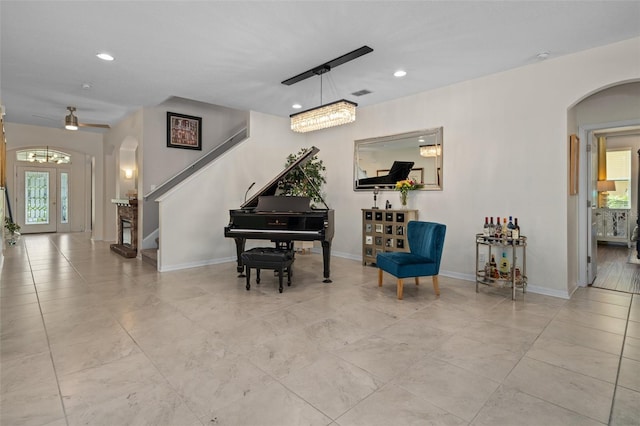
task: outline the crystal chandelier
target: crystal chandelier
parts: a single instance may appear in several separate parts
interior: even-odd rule
[[[355,113],[357,105],[356,103],[343,99],[327,104],[323,104],[322,100],[323,88],[323,75],[327,73],[337,66],[343,64],[373,51],[369,46],[363,46],[325,63],[283,81],[282,84],[291,85],[311,77],[320,76],[320,106],[302,112],[290,114],[292,131],[303,133],[337,126],[354,122],[356,118]]]
[[[420,145],[419,147],[420,151],[420,155],[424,157],[436,157],[440,155],[441,155],[441,146],[439,145],[429,144],[431,145]]]
[[[341,125],[350,123],[355,121],[357,104],[347,100],[343,99],[298,113],[290,115],[291,121],[291,129],[296,132],[303,133]]]

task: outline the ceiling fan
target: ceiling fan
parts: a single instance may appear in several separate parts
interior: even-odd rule
[[[79,123],[77,117],[74,113],[76,110],[76,108],[68,105],[67,110],[69,114],[65,116],[65,128],[69,130],[78,130],[79,127],[91,127],[108,129],[111,127],[107,124],[97,124],[83,123]]]

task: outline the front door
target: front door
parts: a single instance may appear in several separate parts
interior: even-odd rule
[[[61,195],[58,190],[60,185],[58,181],[62,180],[61,184],[68,185],[68,170],[66,178],[60,179],[63,172],[51,167],[36,167],[18,166],[17,171],[17,208],[15,221],[21,226],[21,233],[31,233],[56,232],[65,228],[65,226],[60,226],[60,220],[67,223],[68,229],[68,190],[63,191],[65,195]],[[58,205],[63,201],[64,212],[58,212]]]

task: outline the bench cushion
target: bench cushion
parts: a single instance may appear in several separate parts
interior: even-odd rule
[[[257,247],[246,251],[241,254],[242,263],[250,267],[277,268],[284,264],[290,264],[293,260],[293,252],[289,250],[283,250],[271,247]]]

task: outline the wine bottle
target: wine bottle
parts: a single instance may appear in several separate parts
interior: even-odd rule
[[[490,229],[489,224],[488,217],[485,217],[485,221],[483,229],[483,233],[484,237],[488,237],[490,234]],[[486,241],[486,238],[485,239]]]
[[[505,216],[503,219],[503,221],[501,235],[503,239],[507,239],[508,234],[508,230],[507,219]]]
[[[509,220],[507,226],[507,237],[508,239],[512,239],[512,235],[514,227],[512,216],[509,216]]]
[[[494,233],[495,238],[500,238],[502,229],[501,226],[500,218],[498,215],[496,218],[495,232]]]
[[[490,266],[491,276],[493,278],[495,278],[498,273],[497,266],[497,264],[495,260],[495,256],[493,253],[491,256]]]
[[[489,235],[492,236],[494,236],[495,232],[495,227],[493,219],[493,217],[490,217],[489,231]]]
[[[519,219],[515,218],[515,222],[514,227],[512,231],[512,238],[515,242],[515,240],[519,240],[520,236],[520,228],[518,224],[518,220]]]

